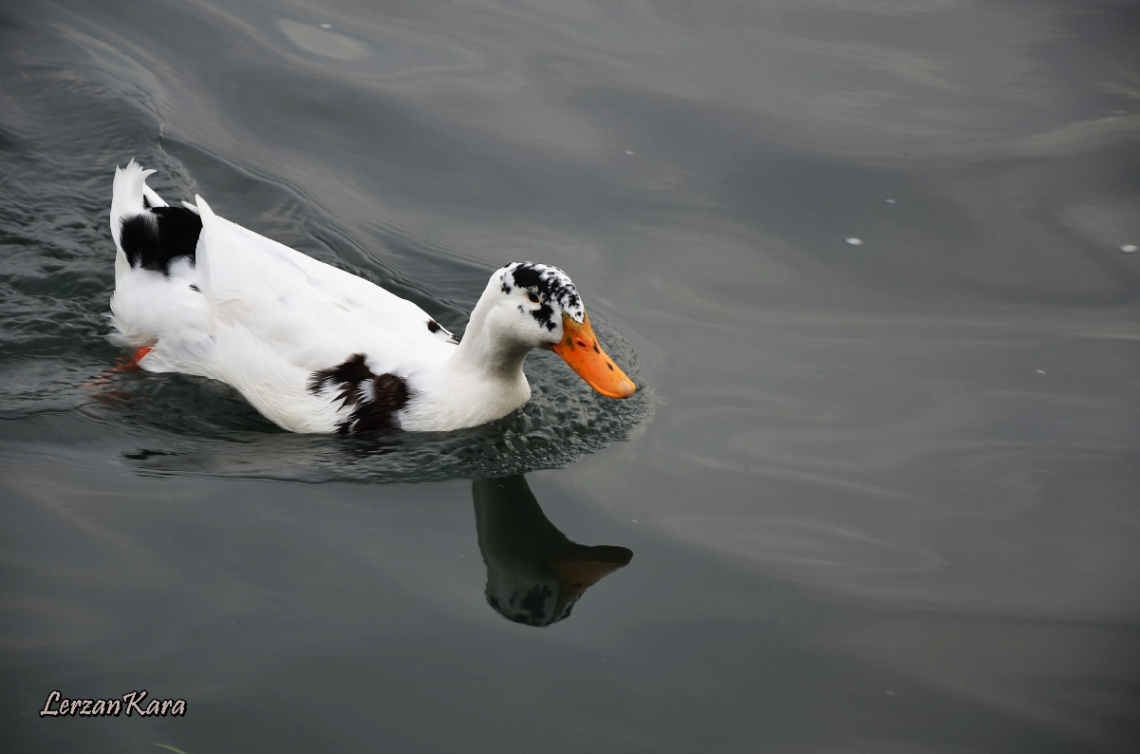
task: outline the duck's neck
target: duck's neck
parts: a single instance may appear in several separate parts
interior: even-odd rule
[[[424,430],[476,426],[504,416],[527,402],[530,396],[530,388],[523,370],[524,360],[532,348],[508,337],[489,322],[490,306],[482,298],[473,312],[460,344],[432,380],[431,388],[416,400],[404,422],[405,429]]]
[[[490,321],[493,305],[489,296],[483,296],[472,312],[461,342],[449,362],[449,366],[492,381],[499,380],[516,381],[521,378],[525,381],[522,370],[523,364],[532,347],[509,337],[501,328],[493,327]]]

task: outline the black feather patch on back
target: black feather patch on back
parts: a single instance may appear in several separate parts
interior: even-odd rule
[[[404,380],[392,374],[376,375],[366,366],[364,354],[354,354],[341,364],[327,369],[314,372],[310,378],[308,388],[311,393],[319,394],[328,387],[335,386],[339,388],[337,396],[343,408],[352,407],[351,413],[337,427],[338,434],[362,433],[397,428],[393,421],[394,414],[409,402],[410,393]]]
[[[159,272],[168,275],[172,263],[179,258],[188,258],[193,266],[196,260],[195,252],[202,225],[200,217],[189,209],[177,207],[156,207],[145,212],[123,220],[121,225],[120,244],[131,266]]]

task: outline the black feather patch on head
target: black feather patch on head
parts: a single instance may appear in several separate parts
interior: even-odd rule
[[[192,266],[196,261],[196,247],[202,227],[200,216],[188,209],[179,207],[155,207],[134,216],[123,219],[121,223],[120,244],[131,266],[159,272],[168,275],[171,266],[178,258],[188,258]]]
[[[308,386],[310,392],[317,395],[330,388],[337,388],[336,398],[341,401],[341,409],[352,409],[336,429],[339,434],[365,433],[397,428],[393,416],[406,405],[410,398],[410,393],[404,380],[391,374],[376,375],[366,366],[364,354],[354,354],[339,365],[315,372],[311,375]]]
[[[541,301],[541,307],[530,312],[537,322],[548,330],[553,331],[561,321],[555,315],[555,307],[559,308],[579,323],[584,321],[585,313],[580,297],[572,281],[564,272],[553,266],[529,262],[514,262],[504,267],[503,280],[503,291],[509,293],[510,283],[535,293]]]

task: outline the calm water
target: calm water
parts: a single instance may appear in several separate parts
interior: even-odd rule
[[[0,747],[11,752],[757,752],[1130,752],[1140,737],[1140,252],[1140,137],[1140,15],[1130,3],[776,2],[101,2],[8,1],[0,15]],[[558,361],[538,353],[527,362],[537,396],[524,410],[488,427],[443,435],[351,439],[278,432],[224,386],[176,376],[106,374],[121,354],[105,340],[114,256],[106,219],[113,168],[133,157],[159,170],[151,184],[172,200],[201,193],[220,214],[410,297],[458,332],[492,268],[521,257],[560,265],[576,280],[607,347],[645,388],[629,403],[596,398]],[[68,698],[117,698],[136,690],[187,702],[185,717],[55,719],[38,714],[53,689]],[[558,573],[587,557],[602,561],[576,590]]]

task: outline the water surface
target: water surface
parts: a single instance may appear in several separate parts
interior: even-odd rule
[[[395,751],[1133,751],[1140,719],[1140,254],[1121,250],[1140,243],[1140,72],[1135,9],[1124,3],[683,2],[64,2],[9,2],[0,13],[0,642],[0,734],[6,751]],[[600,399],[545,353],[527,361],[537,398],[525,410],[486,427],[442,435],[352,439],[282,434],[224,386],[174,375],[105,374],[122,354],[105,340],[114,258],[106,217],[114,166],[133,158],[158,171],[150,183],[169,200],[201,194],[224,216],[411,298],[456,332],[493,269],[517,258],[557,264],[574,277],[606,346],[644,388],[631,403]],[[57,719],[38,714],[52,689],[72,698],[114,698],[144,687],[152,697],[186,699],[184,718]],[[567,572],[590,555],[610,566]]]

